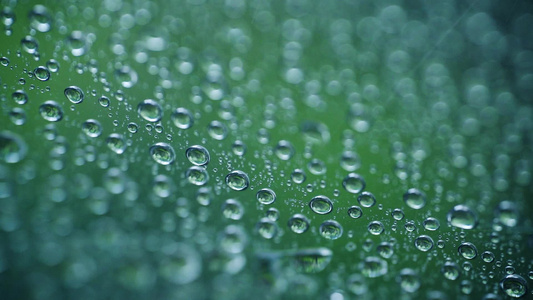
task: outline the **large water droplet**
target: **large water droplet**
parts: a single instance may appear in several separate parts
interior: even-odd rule
[[[268,205],[274,203],[276,199],[276,195],[274,191],[268,188],[264,188],[260,190],[259,190],[256,195],[257,200],[262,204]]]
[[[520,276],[515,274],[511,274],[506,276],[500,283],[500,288],[504,291],[507,296],[514,298],[519,298],[523,296],[527,293],[528,289],[526,280]]]
[[[33,72],[36,78],[41,81],[48,81],[50,78],[50,72],[46,67],[42,66],[39,66],[33,70],[35,71]]]
[[[503,201],[499,203],[495,213],[497,218],[499,222],[505,226],[511,227],[515,227],[517,225],[518,221],[518,210],[515,203],[510,201]]]
[[[460,255],[466,259],[470,260],[475,258],[476,256],[477,258],[477,250],[474,244],[468,242],[464,242],[458,247],[458,251]]]
[[[426,197],[424,193],[417,189],[413,188],[410,188],[403,196],[404,202],[410,207],[414,209],[420,209],[424,207],[426,203]]]
[[[106,139],[106,143],[109,149],[118,154],[123,154],[127,146],[122,135],[121,134],[113,133]]]
[[[173,147],[166,143],[164,143],[160,142],[151,146],[149,150],[151,157],[158,163],[162,165],[168,165],[174,162],[175,158],[175,153]]]
[[[0,134],[0,158],[2,162],[9,163],[16,163],[22,160],[26,156],[27,150],[27,146],[23,139],[17,135],[7,131],[2,131]]]
[[[356,219],[360,218],[363,214],[363,213],[360,207],[356,206],[351,206],[348,210],[348,215],[352,218]]]
[[[332,220],[329,220],[322,223],[319,228],[319,231],[322,236],[323,237],[330,240],[335,240],[341,237],[343,233],[343,229],[341,225],[341,224],[336,221]]]
[[[343,182],[343,186],[348,192],[353,193],[358,193],[362,191],[365,187],[366,185],[365,181],[362,176],[359,175],[354,173],[350,173],[344,178]]]
[[[376,198],[375,197],[372,193],[368,192],[365,191],[360,194],[357,199],[360,205],[364,207],[370,207],[374,206],[376,202]]]
[[[275,153],[277,157],[283,160],[289,160],[294,154],[294,149],[292,145],[289,141],[284,140],[280,140],[282,141],[279,141],[275,149]]]
[[[163,111],[160,105],[155,101],[151,99],[146,99],[144,100],[138,104],[137,111],[140,117],[147,121],[152,122],[157,122],[162,119]]]
[[[361,269],[361,273],[365,276],[370,278],[374,278],[379,277],[385,275],[388,271],[388,262],[378,257],[368,256],[370,257],[366,257],[362,263]]]
[[[44,119],[48,121],[55,122],[60,121],[63,117],[63,111],[60,105],[54,101],[50,100],[45,102],[39,107],[39,111],[41,115]]]
[[[238,170],[236,170],[231,172],[226,176],[225,180],[227,185],[232,189],[237,191],[241,191],[246,189],[249,185],[249,179],[247,174],[242,171]]]
[[[432,249],[434,244],[432,238],[426,235],[421,235],[415,239],[415,245],[417,249],[421,251],[426,252]]]
[[[420,280],[418,275],[413,269],[407,268],[405,268],[400,271],[399,279],[401,288],[405,291],[409,293],[413,293],[417,291],[420,287]]]
[[[76,104],[81,103],[84,99],[84,94],[82,90],[79,87],[75,86],[68,86],[64,91],[64,93],[67,99],[71,102]]]
[[[464,205],[456,205],[449,211],[447,215],[447,219],[448,223],[455,227],[463,229],[473,229],[477,224],[477,217],[474,212]]]
[[[312,200],[308,203],[312,211],[318,214],[327,214],[331,212],[333,208],[333,203],[328,197],[320,195],[310,199]]]
[[[197,166],[193,166],[186,171],[186,176],[189,182],[195,185],[201,186],[206,184],[209,178],[207,171],[203,167]]]
[[[191,127],[194,123],[194,119],[190,111],[185,108],[180,107],[175,110],[171,115],[171,119],[174,125],[178,128],[183,129],[187,129]]]
[[[267,239],[271,239],[275,237],[278,231],[278,229],[277,224],[273,221],[267,218],[261,218],[261,220],[257,223],[256,227],[257,231],[263,238]]]
[[[210,155],[208,151],[205,147],[199,145],[195,145],[190,147],[186,150],[186,156],[191,163],[195,165],[200,166],[208,164],[210,160]]]
[[[101,123],[94,119],[87,119],[82,125],[82,130],[87,136],[95,138],[96,137],[100,136],[102,132],[102,128]]]
[[[229,219],[236,220],[240,220],[242,217],[244,213],[244,209],[241,203],[238,201],[234,199],[227,199],[222,206],[222,212],[225,217]]]
[[[441,272],[447,280],[455,280],[459,277],[460,273],[460,270],[456,263],[448,261],[447,262],[446,261],[441,269]]]
[[[368,227],[368,231],[373,235],[380,235],[384,230],[384,226],[381,222],[377,221],[373,221],[369,223]]]
[[[309,228],[310,221],[303,215],[299,214],[295,214],[289,219],[288,224],[289,228],[295,233],[300,234],[306,232]]]

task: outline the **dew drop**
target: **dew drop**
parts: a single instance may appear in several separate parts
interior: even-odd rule
[[[257,232],[264,238],[267,239],[271,239],[275,237],[278,231],[278,229],[277,224],[273,221],[267,218],[261,218],[256,227]]]
[[[331,212],[333,208],[333,203],[328,197],[320,195],[313,197],[309,203],[309,205],[312,211],[318,214],[322,215],[327,214]]]
[[[351,206],[348,210],[348,214],[351,218],[356,219],[360,218],[363,214],[363,213],[360,207],[356,206]]]
[[[466,259],[470,260],[475,258],[476,256],[477,258],[477,250],[475,246],[472,243],[466,242],[464,243],[463,243],[458,247],[458,251],[461,256]]]
[[[463,229],[473,229],[477,224],[477,216],[467,206],[463,205],[455,205],[447,214],[447,220],[450,225]]]
[[[526,280],[520,276],[515,274],[511,274],[506,276],[500,283],[500,287],[504,293],[510,297],[515,298],[519,298],[523,296],[527,293],[528,289]]]
[[[341,225],[341,224],[336,221],[332,220],[329,220],[322,223],[319,228],[319,231],[322,237],[323,237],[330,240],[335,240],[341,237],[343,233],[343,229]]]
[[[209,179],[209,177],[207,172],[204,167],[197,166],[193,166],[186,171],[186,176],[189,182],[192,184],[199,186],[205,185]]]
[[[173,147],[166,143],[164,143],[160,142],[155,144],[150,147],[149,151],[152,158],[158,163],[162,165],[168,165],[174,162],[175,158],[175,153]]]
[[[288,222],[288,226],[291,230],[293,232],[299,234],[306,232],[309,228],[310,221],[303,215],[299,214],[295,214],[290,218]]]
[[[35,68],[34,73],[36,78],[41,81],[48,81],[50,78],[50,72],[46,67],[42,66],[37,66],[39,67]]]
[[[240,220],[244,214],[244,209],[241,203],[238,201],[234,199],[227,199],[222,206],[222,212],[224,216],[228,219],[235,220]]]
[[[425,229],[431,231],[435,231],[439,229],[440,227],[440,223],[437,219],[432,217],[429,217],[424,220],[423,225]]]
[[[8,131],[2,131],[0,134],[0,158],[2,162],[13,164],[13,163],[17,163],[22,160],[26,156],[27,150],[27,146],[24,140],[19,136],[15,134]]]
[[[360,194],[357,199],[360,205],[364,207],[371,207],[375,205],[376,203],[376,199],[374,195],[372,193],[368,192],[365,191]]]
[[[226,176],[225,181],[228,187],[232,189],[237,191],[241,191],[247,189],[249,185],[249,180],[248,176],[245,172],[238,170],[236,170],[231,172]]]
[[[459,276],[460,274],[460,270],[456,263],[448,261],[446,262],[445,262],[441,269],[441,273],[443,274],[445,278],[452,281],[456,280]]]
[[[423,252],[426,252],[432,249],[434,244],[432,238],[426,235],[421,235],[415,239],[415,247],[419,250]]]
[[[186,156],[189,161],[193,164],[199,166],[207,165],[209,163],[210,159],[210,155],[208,151],[205,147],[199,145],[195,145],[190,147],[186,150]]]
[[[366,185],[365,181],[362,176],[359,175],[354,173],[350,173],[344,178],[343,182],[343,186],[348,192],[353,193],[355,194],[360,192],[364,189]]]
[[[370,222],[367,228],[369,232],[373,235],[380,235],[384,230],[384,226],[381,222],[377,221],[374,221]]]
[[[89,137],[95,138],[96,137],[100,136],[102,132],[102,128],[101,123],[94,119],[87,119],[82,125],[82,131]]]
[[[426,197],[424,193],[417,189],[413,188],[410,188],[403,196],[404,202],[411,208],[416,209],[420,209],[424,207],[426,203]]]
[[[175,110],[171,115],[171,119],[174,125],[178,128],[183,129],[187,129],[191,127],[194,123],[194,119],[190,111],[185,108],[180,107]]]
[[[257,192],[256,197],[259,203],[266,205],[268,205],[274,203],[276,199],[276,195],[274,191],[268,188],[263,188]]]
[[[63,111],[60,105],[57,102],[50,100],[45,102],[39,107],[39,109],[40,113],[43,118],[44,119],[51,122],[56,122],[62,120],[63,116]]]
[[[161,120],[163,113],[163,111],[160,105],[155,101],[151,99],[146,99],[144,100],[138,104],[137,109],[138,115],[145,120],[149,122],[157,122]]]
[[[126,149],[127,146],[122,135],[117,133],[113,133],[106,139],[106,143],[109,149],[118,154],[123,154]]]
[[[289,160],[294,154],[294,149],[292,145],[289,141],[284,140],[280,140],[282,141],[279,141],[275,149],[275,152],[276,156],[282,160]]]

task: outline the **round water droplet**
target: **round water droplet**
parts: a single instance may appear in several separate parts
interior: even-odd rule
[[[322,237],[323,237],[330,240],[335,240],[341,237],[343,233],[343,229],[341,225],[341,224],[336,221],[332,220],[329,220],[322,223],[319,228],[319,231]]]
[[[113,133],[106,139],[106,143],[109,149],[118,154],[123,154],[127,146],[122,135],[121,134]]]
[[[280,140],[282,141],[279,141],[275,149],[275,152],[276,156],[282,160],[289,160],[294,154],[294,149],[292,145],[289,141],[284,140]]]
[[[277,221],[278,220],[280,215],[279,210],[276,210],[278,209],[271,207],[273,208],[269,208],[266,213],[266,217],[273,221]]]
[[[46,32],[50,31],[51,28],[52,18],[48,11],[46,7],[42,5],[35,5],[29,14],[30,26],[40,32]]]
[[[392,216],[394,220],[400,221],[401,220],[404,218],[404,212],[400,209],[394,209],[391,213]]]
[[[276,195],[274,191],[268,188],[264,188],[260,190],[259,190],[256,195],[257,200],[262,204],[268,205],[274,203],[276,199]]]
[[[399,280],[401,288],[402,288],[405,292],[412,293],[416,292],[420,287],[420,280],[417,274],[413,269],[405,268],[400,271]]]
[[[151,99],[146,99],[144,100],[138,104],[137,109],[138,115],[145,120],[149,122],[157,122],[161,120],[163,113],[163,111],[160,105],[155,101]]]
[[[467,242],[463,242],[458,248],[458,251],[460,255],[466,259],[470,260],[475,258],[476,256],[477,258],[477,251],[476,246],[471,243]]]
[[[474,229],[477,224],[477,217],[471,209],[464,205],[456,205],[448,212],[447,216],[447,220],[450,225],[463,229]]]
[[[49,70],[49,71],[54,73],[59,71],[59,63],[58,61],[54,59],[50,59],[46,64],[46,65]]]
[[[30,36],[25,36],[21,41],[22,49],[26,52],[30,54],[34,54],[37,52],[38,48],[38,43],[36,39]]]
[[[50,78],[50,72],[46,67],[42,66],[38,66],[34,71],[35,76],[38,80],[43,81],[48,81]]]
[[[171,119],[174,125],[178,128],[183,129],[187,129],[191,127],[194,123],[194,119],[190,111],[185,108],[180,107],[175,110],[171,115]]]
[[[216,140],[222,140],[226,138],[227,134],[227,127],[222,122],[215,120],[208,125],[208,132],[211,137]]]
[[[149,151],[152,158],[158,163],[162,165],[168,165],[174,162],[175,158],[175,153],[173,147],[166,143],[164,143],[160,142],[155,144],[150,147]]]
[[[209,178],[207,171],[203,167],[197,166],[193,166],[186,171],[186,176],[189,182],[195,185],[201,186],[206,184]]]
[[[460,273],[460,271],[459,267],[455,263],[448,261],[447,262],[446,261],[441,269],[441,272],[447,280],[455,280],[459,277]]]
[[[524,278],[520,276],[515,274],[511,274],[506,276],[500,283],[500,287],[504,293],[510,297],[515,298],[519,298],[525,295],[528,291],[527,283]]]
[[[517,225],[518,221],[518,210],[515,203],[510,201],[503,201],[501,202],[500,202],[496,210],[495,215],[499,222],[505,226],[510,227],[514,227]]]
[[[239,191],[245,190],[249,185],[249,179],[247,174],[242,171],[238,170],[236,170],[231,172],[227,175],[225,179],[227,186],[234,190]]]
[[[84,99],[84,94],[82,90],[79,87],[75,86],[68,86],[64,91],[64,93],[67,99],[71,102],[76,104],[81,103]]]
[[[222,206],[222,212],[224,216],[225,217],[229,219],[236,220],[240,220],[242,217],[244,213],[244,209],[241,203],[238,201],[234,199],[227,199]]]
[[[407,221],[404,226],[407,231],[409,232],[413,232],[416,228],[416,227],[413,221]]]
[[[293,254],[292,253],[293,263],[295,267],[298,272],[309,273],[316,273],[324,270],[329,264],[332,258],[333,253],[330,249],[326,248],[317,248],[313,249],[306,249],[300,250]]]
[[[410,188],[403,196],[404,202],[411,208],[416,209],[420,209],[424,207],[426,203],[426,198],[425,194],[421,191],[417,189],[413,188]]]
[[[291,178],[294,183],[299,184],[303,183],[306,179],[306,175],[303,169],[295,169],[291,174]]]
[[[367,229],[373,235],[380,235],[384,230],[384,226],[381,222],[377,221],[373,221],[371,222],[370,222]]]
[[[165,252],[164,258],[160,261],[159,272],[162,278],[172,283],[180,285],[186,284],[194,281],[202,274],[202,259],[198,250],[186,244],[180,242],[178,243],[174,243],[170,249]],[[133,276],[143,276],[138,274]]]
[[[289,228],[295,233],[300,234],[306,232],[309,228],[310,221],[303,215],[299,214],[295,214],[289,219],[288,224]]]
[[[101,106],[107,108],[105,107],[109,107],[110,103],[110,99],[109,98],[105,96],[101,96],[98,101]]]
[[[387,261],[384,260],[378,257],[376,257],[370,256],[365,258],[360,269],[361,269],[361,273],[366,277],[370,278],[374,278],[382,276],[388,273],[388,265]]]
[[[2,162],[9,163],[17,163],[23,159],[26,155],[27,151],[27,146],[24,140],[19,136],[13,133],[6,131],[2,131],[0,134],[0,158]]]
[[[341,157],[341,163],[340,163],[342,168],[347,171],[350,172],[357,170],[360,166],[361,164],[359,156],[354,152],[352,151],[344,151]]]
[[[186,156],[191,163],[198,166],[206,165],[209,163],[210,159],[210,155],[208,151],[205,147],[199,145],[195,145],[190,147],[186,150]]]
[[[102,132],[102,127],[100,123],[96,120],[92,119],[89,119],[83,123],[82,126],[82,130],[87,136],[95,138],[96,137],[100,136]]]
[[[363,214],[363,213],[360,207],[356,206],[351,206],[348,210],[348,215],[352,218],[356,219],[360,218]]]
[[[232,145],[232,150],[235,155],[240,156],[244,156],[244,155],[246,152],[246,146],[242,141],[238,140],[236,140]]]
[[[481,256],[482,260],[487,263],[492,263],[494,261],[495,257],[493,253],[489,251],[486,251],[481,254]]]
[[[153,190],[156,195],[162,198],[166,198],[170,196],[171,195],[172,183],[169,177],[161,174],[155,177],[153,184]]]
[[[425,229],[431,231],[435,231],[439,229],[440,227],[440,223],[437,219],[432,217],[429,217],[424,220],[423,225]]]
[[[15,107],[9,113],[9,117],[13,124],[17,125],[21,125],[25,124],[26,120],[26,115],[25,111],[21,108]]]
[[[60,105],[54,101],[50,100],[45,102],[39,107],[39,111],[42,117],[46,120],[51,122],[55,122],[60,121],[63,117],[63,111]]]
[[[379,255],[384,258],[390,258],[394,254],[393,247],[391,244],[387,242],[382,242],[384,243],[380,243],[377,248],[376,248]]]
[[[136,123],[132,122],[130,122],[127,126],[128,131],[131,133],[136,133],[138,130],[138,125]]]
[[[351,193],[358,193],[362,191],[365,187],[366,185],[365,181],[362,176],[359,175],[354,173],[350,173],[344,178],[343,182],[343,186],[346,190],[347,191]]]
[[[28,102],[28,98],[27,94],[24,91],[20,90],[16,90],[12,95],[12,99],[18,104],[23,105],[27,103]]]
[[[278,229],[277,224],[271,220],[267,218],[262,218],[258,223],[256,226],[257,230],[257,231],[263,238],[267,239],[271,239],[275,237],[277,233]]]
[[[360,205],[364,207],[370,207],[374,206],[376,202],[376,198],[375,197],[372,193],[368,192],[365,191],[360,194],[357,199]]]
[[[417,249],[421,251],[426,252],[432,249],[434,244],[432,238],[426,235],[421,235],[415,239],[415,245]]]
[[[220,241],[220,245],[223,250],[228,253],[234,254],[242,252],[246,245],[247,241],[247,236],[244,230],[239,226],[234,225],[230,225],[225,228],[222,236]]]
[[[312,200],[308,203],[312,211],[316,213],[321,215],[330,213],[331,212],[333,208],[333,203],[328,197],[320,195],[310,199]]]
[[[71,51],[72,55],[76,56],[77,57],[85,54],[87,50],[86,37],[83,33],[84,32],[78,31],[77,30],[72,32],[67,41],[67,45],[68,45]]]
[[[308,167],[309,170],[312,174],[317,175],[321,175],[326,173],[326,165],[321,160],[315,159],[313,159],[309,162]]]

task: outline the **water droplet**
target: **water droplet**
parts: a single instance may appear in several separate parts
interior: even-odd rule
[[[242,141],[238,140],[236,140],[232,145],[232,150],[235,155],[240,156],[244,156],[244,155],[246,152],[246,146]]]
[[[401,220],[404,218],[404,212],[400,209],[396,208],[398,209],[394,209],[391,213],[392,216],[394,220],[400,221]]]
[[[60,121],[63,117],[63,111],[60,105],[54,101],[50,100],[45,102],[39,107],[39,109],[40,113],[43,118],[44,119],[51,122],[55,122]]]
[[[341,237],[343,233],[343,229],[341,225],[341,224],[336,221],[332,220],[329,220],[322,223],[319,228],[319,231],[322,236],[323,237],[330,240],[335,240]]]
[[[79,87],[75,86],[68,86],[64,91],[64,93],[67,99],[71,102],[75,104],[81,103],[84,99],[84,94],[82,90]]]
[[[306,232],[309,228],[310,221],[303,215],[299,214],[295,214],[289,219],[288,224],[289,228],[295,233],[300,234]]]
[[[518,210],[515,203],[514,203],[510,201],[503,201],[501,202],[500,202],[496,210],[496,217],[501,224],[508,227],[514,227],[517,225],[518,221]]]
[[[463,243],[458,247],[458,251],[460,255],[466,259],[470,260],[475,258],[476,256],[477,258],[477,251],[476,247],[472,243],[466,242],[464,243]]]
[[[258,232],[263,238],[267,239],[271,239],[275,237],[277,233],[278,229],[277,224],[271,220],[267,218],[262,218],[258,223],[256,226]]]
[[[30,54],[34,54],[37,52],[38,48],[38,43],[36,39],[30,36],[25,36],[21,41],[22,49],[26,52]]]
[[[292,253],[293,262],[298,272],[311,273],[316,273],[321,271],[325,269],[329,264],[332,258],[333,253],[330,249],[326,248],[318,248],[314,249],[306,249],[300,250],[293,254]]]
[[[412,293],[416,292],[420,287],[420,280],[416,272],[412,269],[408,268],[405,268],[400,271],[399,279],[401,288],[402,288],[405,292]]]
[[[87,119],[82,125],[82,130],[87,136],[95,138],[96,137],[100,136],[102,132],[102,128],[101,123],[94,119]]]
[[[486,251],[481,254],[481,256],[482,260],[487,263],[492,263],[494,261],[495,257],[493,253],[489,251]]]
[[[473,229],[477,224],[477,216],[467,206],[463,205],[456,205],[449,211],[447,215],[447,219],[448,223],[455,227],[463,229]]]
[[[222,249],[228,253],[236,254],[242,252],[246,245],[247,241],[247,236],[244,230],[239,226],[234,225],[230,225],[225,228],[220,243]]]
[[[426,203],[426,197],[424,193],[417,189],[413,188],[410,188],[403,196],[404,202],[411,208],[416,209],[420,209],[424,207]]]
[[[312,211],[316,213],[321,215],[330,213],[331,212],[333,208],[333,204],[329,198],[325,196],[320,195],[313,197],[309,203],[309,205]]]
[[[164,143],[160,142],[155,144],[150,147],[149,151],[152,158],[158,163],[162,165],[168,165],[174,162],[175,158],[175,153],[173,147],[166,143]]]
[[[274,191],[268,188],[264,188],[260,190],[259,190],[256,195],[257,200],[262,204],[268,205],[274,203],[274,202],[276,199],[276,195]]]
[[[387,261],[384,260],[378,257],[376,257],[370,256],[365,258],[362,264],[361,271],[362,274],[366,277],[370,278],[374,278],[382,276],[388,273],[388,265]]]
[[[25,124],[26,120],[26,116],[25,112],[22,108],[14,107],[9,113],[9,117],[13,124],[17,125],[21,125]]]
[[[106,139],[106,143],[109,149],[118,154],[123,154],[127,146],[122,135],[117,133],[113,133]]]
[[[275,152],[276,156],[282,160],[289,160],[294,154],[294,149],[292,145],[289,141],[284,140],[280,140],[282,141],[279,141],[275,149]]]
[[[0,158],[2,162],[9,163],[17,163],[23,159],[26,155],[27,151],[27,146],[23,139],[17,135],[13,133],[6,131],[2,131],[0,134]]]
[[[22,105],[26,104],[28,102],[28,98],[27,94],[23,91],[22,90],[18,90],[14,92],[13,91],[12,98],[17,104]]]
[[[271,207],[273,208],[269,208],[266,213],[266,217],[273,221],[277,221],[279,218],[279,214],[280,216],[279,210],[276,210],[278,209]]]
[[[187,129],[191,127],[194,123],[194,119],[190,111],[185,108],[180,107],[175,110],[171,115],[171,119],[174,125],[178,128],[183,129]]]
[[[82,31],[78,31],[76,30],[71,33],[67,41],[67,43],[72,54],[73,55],[77,57],[81,56],[85,54],[87,50],[86,38]]]
[[[377,248],[377,251],[380,256],[384,258],[391,258],[394,253],[393,248],[391,244],[387,242],[382,242],[384,243],[380,243]]]
[[[295,169],[291,174],[291,178],[294,183],[299,184],[303,183],[306,179],[306,175],[303,169]]]
[[[216,140],[222,140],[226,138],[227,134],[227,127],[222,123],[220,121],[214,120],[208,125],[208,132],[211,137]]]
[[[5,67],[9,66],[10,62],[8,58],[3,56],[1,57],[0,58],[0,64]]]
[[[373,235],[380,235],[384,230],[384,226],[381,222],[377,221],[373,221],[369,223],[368,227],[368,231]]]
[[[231,172],[226,176],[225,180],[227,185],[232,189],[237,191],[241,191],[246,189],[249,185],[249,179],[247,174],[242,171],[238,170],[236,170]]]
[[[198,145],[195,145],[190,147],[185,151],[185,155],[190,162],[194,165],[199,166],[207,165],[211,159],[209,155],[209,151],[202,146]]]
[[[351,206],[348,210],[348,215],[352,218],[356,219],[360,218],[363,214],[363,213],[360,207],[356,206]]]
[[[456,263],[448,261],[447,262],[446,261],[441,269],[441,272],[444,276],[446,279],[454,281],[455,280],[459,277],[460,273],[460,270]]]
[[[168,247],[164,256],[160,262],[159,269],[159,275],[166,280],[175,284],[182,285],[192,282],[200,276],[202,272],[202,260],[198,250],[186,244],[180,242],[172,245],[172,247]]]
[[[364,189],[366,185],[365,181],[362,176],[359,175],[355,173],[350,173],[344,178],[343,182],[343,186],[346,190],[347,191],[351,193],[358,193],[362,191]]]
[[[515,274],[511,274],[506,276],[500,283],[500,287],[505,294],[513,298],[519,298],[523,296],[527,293],[528,289],[526,280],[520,276]]]
[[[225,217],[229,219],[236,220],[240,220],[242,217],[244,213],[244,209],[241,203],[238,201],[234,199],[227,199],[222,206],[222,212],[224,216]]]
[[[301,126],[301,131],[305,139],[310,142],[315,143],[325,143],[329,142],[330,138],[330,133],[328,127],[324,124],[319,122],[309,121],[304,121]]]
[[[424,220],[423,225],[425,229],[431,231],[435,231],[439,229],[440,227],[440,223],[437,219],[432,217],[429,217]]]
[[[360,205],[364,207],[370,207],[374,206],[376,202],[376,198],[375,197],[372,193],[368,192],[365,191],[360,194],[357,199]]]
[[[341,163],[340,163],[342,168],[347,171],[350,172],[357,170],[360,166],[361,164],[359,156],[354,152],[352,151],[344,151],[341,157]]]
[[[426,252],[432,249],[434,244],[432,238],[426,235],[421,235],[415,239],[415,245],[417,249],[421,251]]]
[[[52,18],[48,11],[46,7],[42,5],[35,5],[29,14],[30,24],[30,26],[40,32],[46,32],[50,31],[51,28]]]
[[[49,71],[54,73],[59,71],[59,62],[54,59],[50,59],[46,64],[46,65],[49,70]]]
[[[48,81],[50,78],[50,72],[46,67],[42,66],[37,66],[39,67],[35,68],[34,73],[36,78],[41,81]]]
[[[161,120],[163,113],[163,111],[160,105],[155,101],[151,99],[146,99],[144,100],[138,104],[137,109],[138,115],[145,120],[149,122],[157,122]]]
[[[207,171],[203,167],[197,166],[193,166],[186,171],[186,176],[189,182],[195,185],[201,186],[206,184],[209,178]]]
[[[314,159],[310,161],[308,165],[308,168],[311,173],[315,175],[321,175],[326,173],[326,166],[323,161],[316,159]]]

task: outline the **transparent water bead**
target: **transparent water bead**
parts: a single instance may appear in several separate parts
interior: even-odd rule
[[[155,144],[150,147],[149,151],[152,158],[158,163],[162,165],[168,165],[174,162],[175,158],[175,153],[173,147],[166,143],[164,143],[160,142]]]
[[[468,207],[464,205],[455,205],[447,214],[447,220],[450,225],[463,229],[471,229],[475,228],[478,222],[476,214]]]
[[[238,170],[236,170],[231,172],[226,176],[225,181],[228,187],[232,189],[237,191],[241,191],[247,189],[249,185],[249,180],[248,176],[245,172]]]
[[[316,213],[321,215],[330,213],[331,212],[333,208],[333,203],[328,197],[321,195],[313,197],[309,203],[309,205],[312,211]]]

